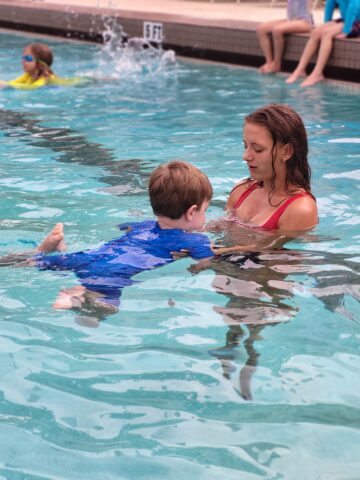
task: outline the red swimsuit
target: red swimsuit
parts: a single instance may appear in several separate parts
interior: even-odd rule
[[[292,196],[285,200],[280,206],[270,217],[264,224],[259,226],[260,228],[268,230],[274,230],[279,228],[278,223],[281,216],[288,206],[294,201],[299,198],[306,196],[312,196],[306,192],[304,193],[300,193]],[[260,188],[257,182],[253,183],[248,189],[243,192],[238,199],[233,208],[236,210],[251,193],[253,191],[257,188]]]

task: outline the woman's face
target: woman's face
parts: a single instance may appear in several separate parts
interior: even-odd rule
[[[247,164],[251,176],[254,180],[263,181],[267,181],[272,179],[273,175],[272,157],[273,155],[273,140],[268,130],[264,127],[255,123],[246,122],[244,127],[243,134],[244,150],[243,159]],[[279,144],[274,150],[274,154],[276,155],[274,165],[276,176],[280,173],[281,169],[286,167],[283,161],[281,163],[282,148]]]
[[[24,71],[31,74],[36,72],[37,68],[37,63],[34,55],[33,54],[31,47],[28,46],[24,48],[22,58],[22,63]]]

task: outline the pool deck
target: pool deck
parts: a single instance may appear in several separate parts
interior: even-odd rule
[[[248,1],[242,2],[218,0],[214,1],[160,0],[0,0],[0,27],[3,27],[97,41],[102,41],[102,34],[110,19],[121,25],[128,37],[142,37],[145,30],[144,22],[152,22],[147,31],[155,41],[158,35],[162,35],[164,48],[172,48],[179,54],[194,57],[253,66],[261,65],[263,58],[255,32],[257,24],[262,21],[286,17],[286,2],[277,0],[273,6],[271,1],[267,2]],[[360,39],[335,40],[333,51],[325,71],[326,76],[360,83]],[[292,70],[299,59],[308,37],[305,33],[287,36],[282,69],[286,71]],[[315,24],[321,24],[323,17],[323,6],[314,9]]]

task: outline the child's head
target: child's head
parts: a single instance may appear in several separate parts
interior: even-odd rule
[[[51,66],[53,62],[53,55],[51,49],[47,45],[39,43],[34,43],[27,45],[24,49],[22,59],[23,67],[25,71],[33,75],[36,74],[36,76],[48,76],[52,73]]]
[[[175,220],[179,219],[193,207],[198,211],[202,209],[205,203],[207,203],[211,200],[213,193],[212,187],[207,176],[194,166],[188,163],[181,161],[172,161],[156,168],[151,175],[149,183],[149,193],[150,201],[154,214],[161,217],[166,217]]]

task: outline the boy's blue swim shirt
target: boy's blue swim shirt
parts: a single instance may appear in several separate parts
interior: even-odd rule
[[[151,220],[120,226],[121,229],[129,228],[130,230],[120,237],[110,241],[95,249],[66,254],[58,254],[54,255],[38,254],[34,256],[38,268],[42,270],[50,270],[73,271],[79,279],[82,285],[89,289],[100,293],[114,304],[121,294],[121,289],[132,284],[131,277],[145,270],[149,270],[174,262],[173,252],[187,251],[189,256],[198,260],[214,256],[208,236],[198,233],[191,233],[178,229],[161,229],[157,221]]]

